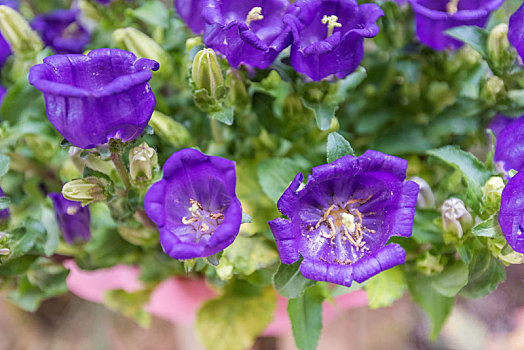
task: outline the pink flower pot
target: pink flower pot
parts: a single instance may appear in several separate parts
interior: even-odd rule
[[[146,308],[147,311],[156,316],[171,322],[179,324],[193,324],[197,311],[202,303],[218,295],[208,287],[203,279],[171,278],[161,283],[153,292],[149,303]],[[116,289],[122,289],[128,292],[136,291],[144,287],[139,280],[139,271],[137,267],[125,265],[118,265],[112,268],[89,271],[79,269],[73,259],[63,263],[71,271],[66,281],[70,291],[79,297],[97,303],[102,303],[104,295],[108,291]],[[323,311],[324,323],[336,318],[341,311],[368,305],[367,297],[363,289],[355,292],[343,295],[335,299],[335,305],[325,301]],[[277,308],[274,320],[269,324],[264,333],[267,336],[278,336],[290,332],[291,328],[286,310],[287,304],[287,299],[279,296]]]

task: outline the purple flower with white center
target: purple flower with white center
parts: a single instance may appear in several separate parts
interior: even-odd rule
[[[8,208],[6,209],[0,210],[0,223],[8,219],[10,214],[9,215],[9,210]],[[4,197],[5,195],[2,189],[0,187],[0,197]]]
[[[519,171],[524,169],[524,116],[518,117],[520,118],[515,119],[501,130],[496,136],[496,141],[494,159],[495,162],[500,169],[507,173],[512,169]]]
[[[82,207],[80,202],[71,201],[63,197],[62,193],[51,193],[49,196],[53,203],[58,224],[65,241],[69,244],[73,244],[77,241],[87,241],[91,238],[90,223],[90,212],[88,207]]]
[[[148,190],[144,202],[145,210],[149,218],[158,226],[160,233],[160,242],[166,254],[175,259],[189,259],[209,256],[220,252],[233,242],[239,231],[242,215],[241,205],[235,193],[236,179],[235,165],[233,161],[218,157],[208,156],[194,149],[184,149],[175,153],[168,159],[163,168],[163,179],[156,183]]]
[[[263,69],[267,68],[275,59],[280,52],[291,43],[291,35],[287,27],[282,20],[290,3],[286,0],[223,0],[203,0],[203,8],[202,15],[206,22],[203,40],[206,45],[224,55],[231,66],[235,67],[244,64]]]
[[[159,67],[157,62],[145,58],[139,59],[132,53],[116,49],[99,49],[91,51],[88,55],[71,54],[50,56],[44,59],[44,63],[31,67],[28,81],[44,94],[47,116],[49,120],[67,141],[78,147],[85,149],[107,143],[110,138],[118,138],[125,142],[134,139],[140,135],[147,125],[153,112],[156,100],[148,82],[152,77],[152,70],[156,71]]]
[[[455,39],[445,34],[444,31],[457,26],[470,25],[484,27],[491,12],[497,9],[505,0],[409,0],[410,3],[415,13],[417,34],[421,42],[422,42],[435,50],[456,49],[464,44],[460,41]]]
[[[90,34],[77,20],[78,10],[57,10],[52,12],[36,16],[31,23],[32,28],[38,32],[46,45],[52,47],[56,53],[82,53],[87,45],[90,41]]]
[[[509,42],[513,45],[519,54],[524,61],[524,2],[520,7],[510,18],[509,23],[508,34],[508,38]]]
[[[206,23],[202,15],[203,5],[203,0],[175,0],[174,5],[177,13],[191,30],[196,34],[202,34],[204,30]]]
[[[501,205],[499,215],[499,223],[509,245],[517,252],[524,253],[524,171],[520,171],[508,181],[502,193],[501,200]]]
[[[299,172],[278,202],[278,209],[290,219],[277,218],[269,223],[275,239],[282,263],[289,264],[296,262],[302,254],[303,260],[299,269],[306,278],[350,286],[353,280],[360,283],[382,271],[403,263],[405,259],[405,252],[401,246],[393,243],[386,245],[391,236],[410,237],[419,187],[414,181],[405,181],[407,161],[392,156],[369,150],[359,157],[345,156],[331,163],[313,168],[306,186],[302,185],[303,175]]]
[[[292,30],[293,42],[291,49],[291,65],[299,72],[308,76],[312,79],[317,81],[334,74],[339,78],[343,78],[355,70],[362,60],[364,53],[364,38],[375,37],[379,31],[376,20],[385,14],[377,4],[364,4],[359,6],[356,0],[299,0],[291,6],[289,13],[284,20]]]

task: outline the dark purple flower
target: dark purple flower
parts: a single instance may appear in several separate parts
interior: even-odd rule
[[[382,271],[403,263],[405,259],[405,252],[401,246],[393,243],[386,245],[391,236],[407,237],[411,235],[419,185],[412,181],[404,182],[407,168],[407,161],[392,156],[369,150],[359,157],[345,156],[331,163],[313,168],[306,185],[302,186],[303,174],[299,173],[279,200],[277,208],[290,219],[277,218],[269,223],[275,239],[282,263],[289,264],[296,262],[302,254],[304,259],[300,267],[302,274],[310,279],[350,286],[353,280],[359,283]]]
[[[507,117],[503,115],[499,114],[497,114],[491,121],[488,127],[488,128],[492,130],[495,135],[495,136],[499,135],[502,130],[508,125],[512,122],[515,121],[515,118]]]
[[[19,2],[15,0],[0,0],[0,5],[4,5],[12,8],[18,10],[19,6]]]
[[[524,178],[524,171],[520,171],[508,181],[502,193],[500,210],[499,215],[499,223],[509,245],[517,252],[524,253]]]
[[[82,53],[87,45],[90,41],[90,34],[77,20],[78,11],[74,10],[57,10],[52,12],[36,16],[30,24],[40,35],[46,45],[51,47],[58,53]]]
[[[105,143],[111,138],[119,138],[123,141],[129,141],[139,136],[148,124],[156,103],[155,97],[148,83],[152,76],[151,69],[156,71],[159,67],[157,62],[143,58],[138,60],[133,53],[116,49],[98,49],[92,51],[87,55],[56,55],[45,58],[44,63],[31,67],[29,74],[29,82],[44,93],[47,116],[50,121],[66,140],[78,147],[86,149]]]
[[[104,5],[106,5],[110,4],[113,0],[95,0],[98,2]]]
[[[285,0],[203,0],[203,8],[202,15],[207,23],[203,38],[205,44],[224,55],[231,66],[236,67],[243,63],[262,69],[267,68],[275,59],[280,52],[290,44],[291,36],[287,27],[282,20],[289,3]]]
[[[364,4],[359,6],[356,0],[300,0],[291,5],[290,12],[284,20],[290,27],[293,35],[293,43],[291,49],[291,62],[295,70],[310,77],[314,80],[319,80],[333,74],[339,78],[343,78],[355,70],[361,62],[364,52],[364,39],[376,36],[379,31],[376,20],[385,14],[377,4]]]
[[[9,217],[9,210],[8,208],[6,209],[0,210],[0,222],[2,222],[8,219]],[[0,197],[4,197],[5,195],[2,189],[0,187]]]
[[[202,15],[203,4],[203,0],[175,0],[174,3],[175,8],[178,14],[190,29],[196,34],[201,34],[204,30],[206,24],[204,19]]]
[[[71,201],[63,197],[62,193],[51,193],[49,196],[53,203],[58,224],[65,240],[68,244],[72,244],[76,241],[88,241],[91,235],[90,228],[90,212],[88,207],[82,207],[80,202]]]
[[[469,25],[484,27],[491,12],[497,9],[505,0],[409,0],[416,15],[416,22],[417,34],[419,38],[423,43],[436,50],[455,49],[463,45],[462,42],[452,38],[444,33],[445,30],[458,26]]]
[[[160,233],[160,242],[166,254],[175,259],[187,259],[210,256],[224,249],[232,243],[238,234],[242,216],[241,205],[235,194],[236,179],[235,162],[220,157],[208,156],[194,149],[184,149],[175,153],[168,159],[163,168],[163,179],[152,186],[147,192],[144,203],[146,212],[150,219],[158,226]]]
[[[510,18],[509,23],[508,34],[508,38],[509,42],[513,45],[519,54],[524,61],[524,2],[520,7]]]
[[[494,160],[499,167],[506,172],[510,171],[512,169],[519,171],[524,169],[524,116],[518,117],[520,118],[515,119],[501,130],[496,136],[496,142]]]

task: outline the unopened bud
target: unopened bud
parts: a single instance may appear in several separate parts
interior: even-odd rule
[[[492,101],[496,101],[502,96],[505,94],[505,86],[503,80],[497,76],[493,76],[489,78],[488,79],[486,83],[486,98]]]
[[[198,107],[206,111],[211,110],[216,107],[220,100],[225,97],[226,89],[223,76],[215,53],[212,49],[205,48],[198,52],[194,59],[192,67],[192,78],[195,89],[194,93],[195,101]]]
[[[129,160],[130,174],[132,179],[135,180],[139,177],[145,176],[148,180],[152,180],[152,171],[154,167],[158,164],[158,160],[156,151],[152,148],[145,142],[136,147],[133,147],[129,152]]]
[[[489,57],[496,70],[503,70],[511,65],[515,58],[515,54],[513,50],[510,50],[511,45],[510,44],[507,37],[508,31],[508,24],[502,23],[494,27],[491,31],[488,38],[488,47]]]
[[[463,201],[459,199],[455,198],[450,198],[444,202],[441,209],[442,211],[442,215],[443,227],[446,232],[456,233],[460,239],[464,232],[472,228],[473,224],[473,219],[470,213],[466,209]]]
[[[95,201],[104,201],[108,199],[108,195],[105,189],[105,185],[104,180],[98,178],[92,177],[86,177],[88,178],[79,179],[68,182],[63,186],[62,190],[62,194],[65,198],[69,200],[81,202],[83,206]]]
[[[497,211],[500,206],[501,197],[505,184],[502,178],[497,176],[493,176],[486,183],[483,188],[483,195],[482,200],[485,207],[491,212]]]
[[[116,44],[125,50],[133,52],[138,58],[146,58],[154,60],[158,62],[160,66],[159,71],[161,73],[167,73],[171,70],[171,66],[169,63],[169,58],[166,52],[150,37],[137,29],[130,27],[114,30],[112,37]]]
[[[43,44],[37,33],[33,31],[29,24],[22,15],[15,10],[7,6],[0,5],[0,31],[2,35],[9,44],[12,50],[15,54],[29,52],[38,52],[43,48]]]
[[[419,185],[419,192],[417,198],[417,206],[422,209],[428,209],[435,208],[435,200],[434,195],[428,183],[423,179],[419,177],[413,177],[409,180],[413,181]]]
[[[240,106],[247,106],[249,101],[249,95],[247,91],[246,87],[244,83],[244,78],[241,71],[234,69],[229,69],[226,75],[226,84],[229,88],[229,100],[233,105]]]
[[[190,141],[190,135],[187,129],[181,124],[177,122],[170,117],[158,111],[154,111],[149,124],[153,129],[155,133],[163,140],[169,143],[175,147],[180,148],[189,145]]]
[[[119,225],[117,230],[120,236],[125,240],[130,243],[134,245],[145,247],[149,247],[154,246],[158,243],[158,233],[150,229],[143,227],[132,227],[125,225]]]

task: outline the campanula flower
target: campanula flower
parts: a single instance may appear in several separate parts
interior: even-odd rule
[[[460,41],[452,38],[444,33],[447,29],[459,26],[470,25],[484,27],[491,12],[497,9],[505,0],[409,0],[410,3],[415,13],[417,34],[420,41],[427,45],[435,50],[456,49],[464,44]]]
[[[524,178],[524,171],[520,171],[508,181],[502,193],[500,211],[498,216],[500,226],[509,245],[517,252],[524,253]]]
[[[91,235],[90,226],[90,212],[88,207],[82,207],[81,203],[69,200],[65,198],[59,193],[51,193],[49,196],[53,202],[56,218],[64,239],[68,244],[72,244],[76,241],[88,241]]]
[[[400,245],[393,243],[387,244],[391,236],[410,237],[412,228],[419,187],[414,181],[405,181],[407,161],[371,150],[359,157],[345,156],[332,163],[314,167],[306,185],[302,184],[303,176],[300,172],[286,190],[278,202],[279,211],[290,219],[277,218],[269,223],[275,239],[282,263],[289,264],[296,262],[302,254],[303,259],[300,268],[303,275],[310,279],[350,286],[353,280],[360,283],[384,270],[403,263],[405,259],[405,252]]]
[[[524,116],[521,116],[505,126],[496,136],[496,140],[494,160],[498,168],[506,173],[513,169],[519,171],[524,168]]]
[[[79,13],[77,10],[57,10],[52,12],[36,16],[31,23],[32,28],[38,32],[46,45],[51,47],[57,53],[82,53],[87,45],[90,41],[90,33],[76,20]]]
[[[292,30],[293,42],[291,49],[291,63],[297,71],[308,76],[314,80],[319,80],[334,74],[339,78],[343,78],[355,70],[361,62],[364,52],[364,38],[375,37],[379,31],[376,20],[385,14],[377,4],[364,4],[359,6],[356,0],[300,0],[291,5],[289,13],[284,20]]]
[[[8,208],[6,209],[0,210],[0,222],[7,220],[9,217],[9,210]],[[4,197],[5,195],[2,189],[0,187],[0,197]]]
[[[509,42],[513,45],[519,54],[524,61],[524,2],[517,11],[511,16],[509,21],[508,38]]]
[[[241,64],[247,64],[262,69],[267,68],[275,59],[280,52],[290,44],[291,35],[287,27],[282,20],[289,4],[288,0],[268,0],[264,1],[258,0],[227,0],[223,1],[215,0],[203,0],[203,6],[202,15],[206,22],[203,38],[204,42],[207,46],[224,55],[231,66],[237,67]]]
[[[150,219],[158,226],[160,233],[160,242],[166,254],[175,259],[189,259],[209,256],[219,252],[231,244],[238,234],[242,216],[241,204],[235,193],[236,179],[235,162],[220,157],[208,156],[194,149],[184,149],[175,153],[168,159],[163,168],[163,179],[153,185],[147,193],[144,202],[145,210]]]
[[[196,34],[202,34],[204,30],[205,26],[205,21],[202,15],[203,4],[203,0],[175,0],[174,5],[177,13],[191,30]]]
[[[111,138],[118,138],[125,142],[134,139],[140,135],[147,125],[152,114],[156,103],[155,97],[148,83],[152,76],[151,69],[156,71],[159,67],[157,62],[143,58],[138,60],[133,53],[116,49],[98,49],[92,51],[87,55],[72,54],[51,56],[44,59],[44,63],[31,67],[29,75],[29,82],[44,93],[47,115],[49,120],[67,141],[78,147],[86,149],[105,143]]]

